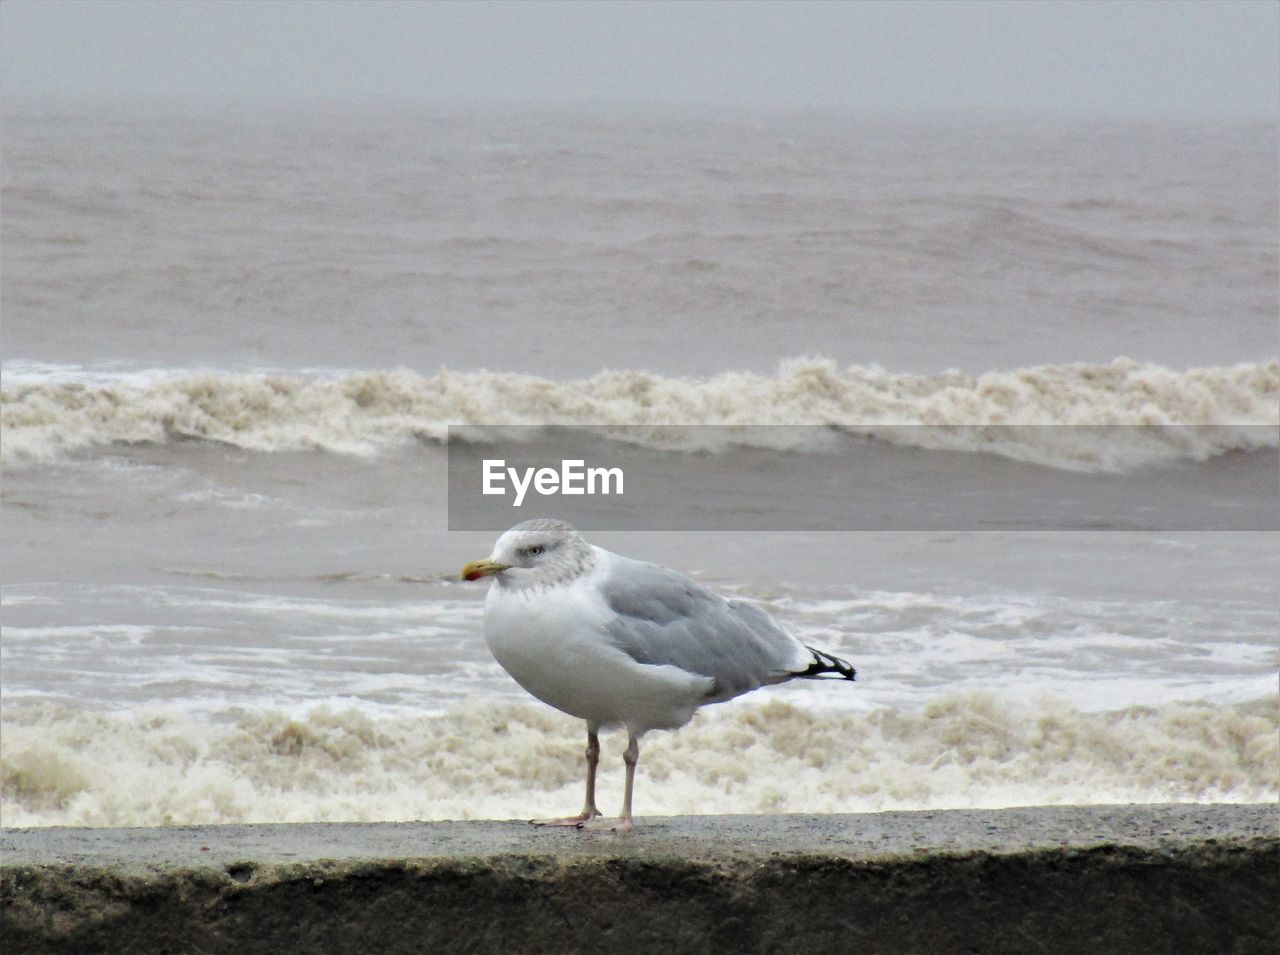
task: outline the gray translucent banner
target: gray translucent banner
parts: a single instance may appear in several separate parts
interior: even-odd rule
[[[1280,428],[1270,426],[1051,426],[884,426],[848,428],[821,426],[617,426],[581,427],[503,426],[450,428],[448,450],[449,529],[498,531],[532,517],[559,517],[584,530],[778,531],[1207,530],[1280,530]]]

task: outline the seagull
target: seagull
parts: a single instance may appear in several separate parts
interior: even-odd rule
[[[494,578],[485,600],[484,635],[494,658],[523,689],[552,707],[587,722],[586,795],[583,810],[575,816],[531,821],[536,825],[561,826],[624,832],[633,828],[632,799],[640,738],[651,729],[679,729],[704,705],[725,701],[764,686],[799,678],[855,679],[855,669],[848,662],[802,644],[759,607],[715,594],[672,569],[622,556],[588,543],[569,524],[555,519],[534,519],[518,524],[499,536],[490,557],[465,564],[460,575],[465,581]],[[600,729],[617,725],[627,728],[624,802],[618,819],[604,819],[594,801]]]

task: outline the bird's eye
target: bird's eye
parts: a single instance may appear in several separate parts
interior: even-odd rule
[[[540,545],[536,545],[527,549],[528,554],[535,557],[543,553],[544,547]]]

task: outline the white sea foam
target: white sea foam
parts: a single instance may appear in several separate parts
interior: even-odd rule
[[[917,710],[880,709],[863,714],[818,713],[783,702],[739,702],[702,713],[682,731],[645,737],[636,804],[641,815],[698,813],[825,812],[1159,801],[1275,801],[1280,761],[1278,706],[1274,695],[1239,704],[1182,703],[1085,714],[1060,701],[1009,703],[987,694],[938,696]],[[563,813],[581,804],[582,724],[532,703],[486,701],[433,716],[372,717],[356,709],[315,709],[304,715],[249,710],[228,726],[194,721],[178,711],[104,715],[58,704],[10,705],[4,713],[4,749],[0,764],[4,826],[135,826],[279,821],[522,818]],[[617,739],[608,738],[601,769],[601,800],[605,809],[616,809],[622,779]]]
[[[813,439],[750,431],[753,425],[824,425],[918,447],[987,452],[1058,468],[1113,471],[1177,460],[1203,460],[1230,451],[1275,447],[1280,441],[1280,360],[1181,371],[1120,359],[1104,364],[1051,365],[972,376],[953,371],[937,375],[900,374],[873,367],[840,368],[822,358],[784,362],[774,376],[732,371],[703,379],[667,377],[639,370],[605,371],[586,379],[560,381],[510,373],[442,371],[430,377],[404,370],[328,374],[129,372],[116,375],[24,367],[7,372],[2,392],[3,462],[10,467],[56,461],[69,453],[109,444],[160,443],[191,439],[219,442],[256,451],[317,450],[368,456],[415,441],[442,442],[450,425],[587,425],[608,437],[688,450],[717,450],[729,443],[746,444]],[[741,430],[700,435],[669,428],[673,425],[714,425]]]

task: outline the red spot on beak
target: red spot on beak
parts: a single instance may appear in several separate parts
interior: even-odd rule
[[[499,573],[507,569],[508,565],[501,564],[488,559],[470,562],[462,568],[460,572],[461,578],[466,581],[473,581]]]

